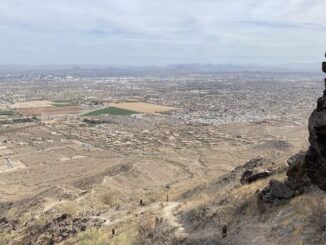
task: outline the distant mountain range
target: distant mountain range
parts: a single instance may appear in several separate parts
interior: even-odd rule
[[[83,74],[111,74],[115,75],[150,74],[164,73],[173,74],[199,74],[203,73],[205,74],[227,72],[306,72],[317,73],[321,72],[321,64],[315,63],[317,64],[309,63],[305,64],[301,63],[291,63],[293,64],[273,65],[247,64],[245,65],[223,64],[176,64],[165,66],[115,66],[93,65],[46,65],[42,66],[6,65],[0,65],[0,73],[13,72],[49,72],[60,73]]]

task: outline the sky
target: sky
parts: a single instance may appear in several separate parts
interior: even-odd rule
[[[317,63],[322,60],[326,49],[326,0],[320,0],[51,0],[0,0],[0,64],[37,65],[93,64],[106,65],[132,65],[137,66],[199,63],[224,64],[274,64],[297,63]]]

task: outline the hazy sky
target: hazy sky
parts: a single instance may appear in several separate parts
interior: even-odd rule
[[[0,64],[96,64],[119,65],[160,65],[182,63],[232,63],[236,64],[257,63],[275,64],[297,62],[301,63],[320,62],[326,47],[326,0],[320,0],[0,0]]]

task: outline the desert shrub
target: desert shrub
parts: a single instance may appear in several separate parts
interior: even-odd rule
[[[157,218],[153,215],[146,215],[140,220],[138,230],[138,240],[133,244],[142,245],[170,245],[175,244],[172,231],[172,227],[169,225],[167,221],[160,219]]]
[[[119,204],[119,198],[118,193],[115,192],[111,190],[108,190],[104,192],[100,197],[101,202],[105,204],[105,205],[114,206]]]
[[[72,215],[76,215],[78,214],[80,210],[78,206],[75,202],[71,201],[67,201],[67,202],[60,204],[56,206],[57,210],[61,212],[62,213],[64,213]]]
[[[128,245],[135,244],[138,238],[138,233],[137,226],[135,223],[131,222],[129,223],[124,225],[116,230],[116,234],[114,236],[110,241],[110,245]]]
[[[107,245],[109,244],[107,240],[104,237],[102,233],[99,229],[89,229],[85,231],[78,234],[77,236],[77,240],[79,245]]]
[[[10,243],[15,236],[14,237],[14,233],[6,232],[0,232],[0,243],[1,245],[4,244],[2,245],[10,244]]]
[[[18,220],[20,225],[23,225],[27,223],[33,219],[34,219],[34,217],[32,213],[30,212],[27,212],[23,213],[20,215]]]
[[[310,219],[311,221],[316,227],[319,231],[326,232],[326,207],[324,199],[325,193],[321,191],[316,192],[316,196],[313,204],[311,210],[311,214]]]

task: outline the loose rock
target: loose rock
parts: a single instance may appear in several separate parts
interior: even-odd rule
[[[270,181],[270,192],[273,197],[280,198],[289,199],[294,196],[294,191],[286,185],[279,181],[273,179],[273,180]]]

